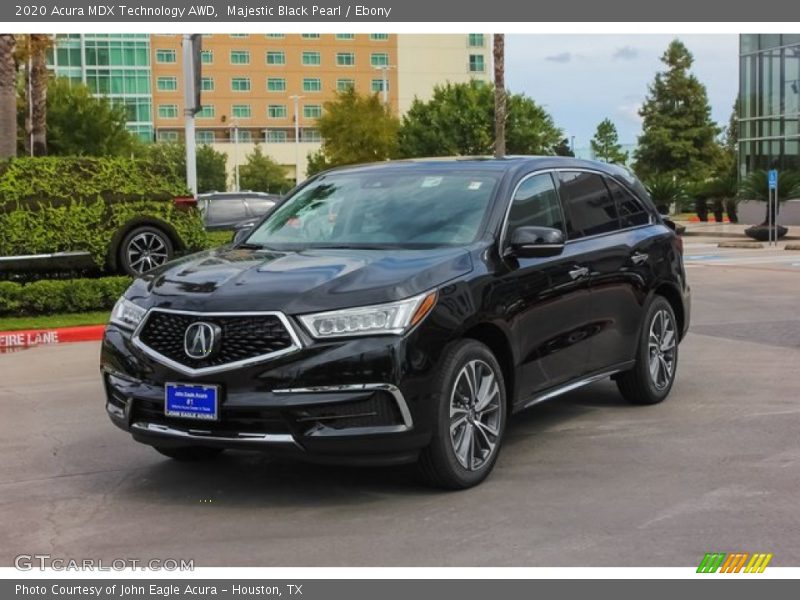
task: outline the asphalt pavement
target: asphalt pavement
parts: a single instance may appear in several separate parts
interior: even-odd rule
[[[692,328],[680,351],[678,379],[668,400],[653,408],[626,405],[611,382],[601,382],[521,413],[512,419],[495,472],[481,487],[462,492],[443,493],[422,486],[413,468],[348,469],[275,462],[266,455],[229,452],[209,464],[177,464],[138,444],[107,421],[98,371],[98,343],[85,343],[36,348],[0,356],[0,566],[11,566],[15,555],[45,552],[63,558],[193,558],[196,566],[696,566],[707,551],[772,552],[772,566],[800,566],[800,252],[794,265],[787,252],[772,250],[724,250],[699,239],[687,244],[688,272],[695,296]]]

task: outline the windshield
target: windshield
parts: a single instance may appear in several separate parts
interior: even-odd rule
[[[436,172],[427,171],[413,173],[396,171],[335,173],[325,175],[305,187],[286,201],[248,237],[246,244],[280,249],[326,247],[388,247],[411,248],[467,244],[475,240],[497,183],[497,177],[483,172],[446,171]]]

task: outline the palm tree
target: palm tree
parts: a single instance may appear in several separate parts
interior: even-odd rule
[[[46,131],[46,118],[47,90],[49,75],[47,68],[47,51],[53,47],[53,39],[47,34],[27,34],[19,37],[16,58],[19,63],[27,65],[26,72],[26,92],[28,105],[26,115],[26,127],[29,140],[32,145],[31,151],[34,156],[42,156],[47,154]]]
[[[752,172],[742,180],[739,190],[739,195],[741,199],[762,201],[766,203],[765,220],[760,224],[749,228],[744,232],[750,237],[763,241],[768,239],[769,222],[775,222],[774,208],[768,201],[769,178],[767,170],[757,170]],[[777,190],[778,201],[783,202],[788,199],[800,197],[800,171],[785,171],[780,173]],[[787,228],[779,225],[777,229],[778,237],[782,237],[788,232]]]
[[[506,100],[505,79],[504,56],[504,34],[493,34],[493,52],[494,72],[495,94],[495,145],[494,149],[496,158],[504,158],[506,151],[505,127],[506,117]]]
[[[10,34],[0,34],[0,159],[16,156],[17,132],[17,115],[16,102],[17,98],[16,81],[16,64],[14,58],[16,42],[14,35]]]
[[[668,174],[660,174],[651,177],[645,181],[645,186],[653,202],[656,206],[661,214],[667,214],[672,203],[676,204],[676,210],[680,210],[680,204],[686,199],[687,195],[685,187],[675,178]]]

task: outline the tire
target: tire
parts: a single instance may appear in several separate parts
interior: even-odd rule
[[[174,248],[171,240],[164,230],[154,226],[140,226],[133,229],[125,235],[120,245],[118,253],[118,263],[122,272],[133,277],[141,275],[168,262],[174,255]]]
[[[464,340],[457,343],[448,350],[443,359],[443,366],[434,386],[436,402],[434,431],[430,444],[420,454],[419,465],[423,477],[433,486],[453,490],[470,488],[482,482],[492,470],[496,462],[503,439],[507,412],[506,391],[501,368],[496,358],[488,347],[476,340]],[[472,394],[470,384],[477,378],[486,388],[483,394]],[[460,421],[458,426],[451,430],[451,422]],[[480,403],[485,406],[479,411],[474,410]]]
[[[635,367],[617,376],[616,381],[620,392],[630,403],[644,405],[656,404],[664,400],[668,395],[674,382],[678,364],[678,324],[673,310],[669,302],[663,296],[655,296],[646,310],[637,350]],[[670,333],[664,334],[661,329],[664,325]],[[651,345],[651,331],[653,336]]]
[[[180,462],[197,462],[210,460],[216,457],[225,450],[221,448],[206,447],[198,446],[164,447],[154,446],[154,449],[161,454]]]

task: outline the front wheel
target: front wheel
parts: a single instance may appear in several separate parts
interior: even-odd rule
[[[669,393],[674,382],[678,363],[678,326],[673,309],[669,302],[663,296],[655,296],[647,309],[637,350],[636,363],[632,369],[617,376],[616,380],[619,390],[628,401],[635,404],[655,404],[664,400]]]
[[[119,263],[122,270],[125,274],[136,277],[164,264],[173,258],[174,251],[172,242],[167,234],[161,229],[151,226],[142,226],[135,228],[126,235],[122,241],[119,252]]]
[[[477,485],[485,479],[494,467],[504,435],[507,408],[505,387],[501,367],[488,347],[476,340],[463,340],[455,345],[447,352],[439,378],[434,388],[437,392],[436,421],[431,443],[420,455],[420,468],[426,479],[434,486],[449,489],[464,489]]]

